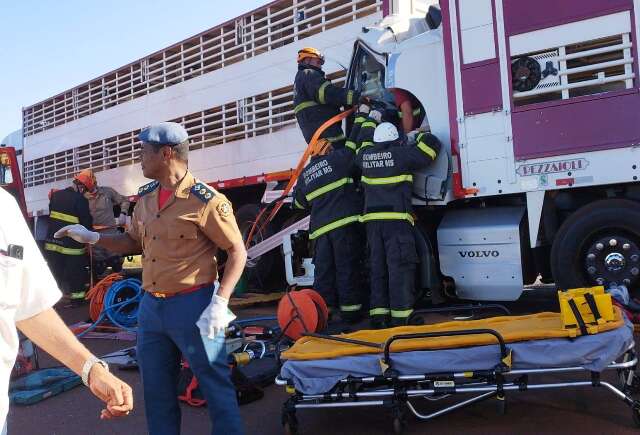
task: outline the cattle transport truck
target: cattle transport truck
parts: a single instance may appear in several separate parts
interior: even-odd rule
[[[440,157],[428,170],[413,176],[421,268],[419,283],[425,290],[454,289],[458,297],[476,300],[515,300],[538,275],[562,288],[595,284],[637,287],[640,264],[640,187],[637,181],[640,137],[637,29],[640,0],[575,0],[526,2],[517,0],[363,1],[286,1],[273,3],[24,110],[25,181],[28,210],[35,216],[46,215],[48,190],[68,184],[75,170],[92,167],[100,182],[132,195],[144,181],[136,161],[138,130],[156,121],[171,120],[183,123],[192,137],[190,166],[196,176],[229,195],[236,207],[239,224],[246,234],[261,203],[276,198],[305,147],[293,115],[291,83],[295,72],[295,51],[304,46],[315,46],[326,52],[330,76],[374,98],[383,98],[385,88],[401,88],[412,93],[444,147]],[[309,282],[311,271],[303,243],[296,243],[304,233],[304,220],[290,226],[298,217],[283,213],[257,236],[250,264],[257,278],[270,278],[283,241],[290,282]],[[295,276],[305,266],[306,275]]]

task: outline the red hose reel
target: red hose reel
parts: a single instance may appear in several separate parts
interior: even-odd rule
[[[293,291],[287,292],[280,301],[278,306],[277,315],[279,325],[285,335],[293,340],[297,340],[305,333],[317,333],[322,331],[327,327],[329,311],[323,298],[315,291],[311,289],[303,289],[298,291]]]

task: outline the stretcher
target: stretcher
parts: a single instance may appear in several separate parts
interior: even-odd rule
[[[559,313],[543,313],[530,316],[512,316],[374,331],[365,331],[333,337],[312,334],[297,341],[292,348],[282,354],[283,364],[275,384],[284,386],[291,395],[283,406],[282,421],[286,433],[295,434],[298,428],[297,410],[357,407],[384,407],[392,412],[394,433],[403,433],[408,412],[420,420],[429,420],[484,400],[495,399],[500,413],[505,411],[507,392],[585,387],[603,387],[631,407],[634,422],[640,427],[640,402],[633,397],[640,387],[635,371],[638,360],[634,349],[633,328],[617,308],[614,320],[587,334],[563,328]],[[615,370],[619,383],[601,380],[601,373]],[[568,379],[549,381],[543,375],[565,373]],[[445,398],[449,398],[447,405],[434,410],[433,405]],[[421,402],[429,403],[430,410],[426,413]],[[533,329],[523,328],[527,321]],[[457,403],[449,403],[461,396]]]

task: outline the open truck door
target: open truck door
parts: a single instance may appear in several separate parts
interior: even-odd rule
[[[15,148],[11,147],[0,147],[0,186],[13,195],[16,198],[26,220],[27,216],[27,212],[23,186],[21,178],[20,170],[16,154]]]

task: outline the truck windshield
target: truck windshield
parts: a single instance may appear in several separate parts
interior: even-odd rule
[[[362,92],[363,95],[377,99],[381,98],[384,85],[384,66],[376,58],[373,54],[359,45],[352,60],[348,87]]]

